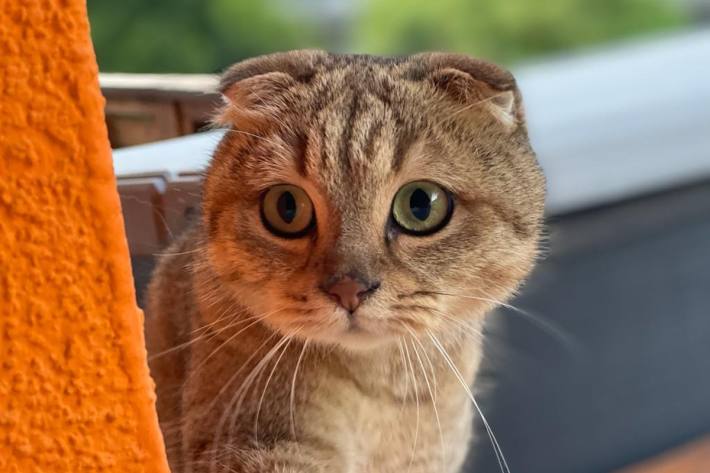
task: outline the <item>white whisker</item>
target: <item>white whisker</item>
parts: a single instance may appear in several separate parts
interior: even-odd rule
[[[214,397],[212,401],[204,410],[205,414],[207,414],[230,385],[249,364],[253,359],[257,357],[259,353],[277,334],[276,332],[272,332],[270,336],[265,339],[260,346],[256,348],[253,352],[230,377],[220,390]]]
[[[412,343],[412,347],[424,377],[431,400],[440,439],[441,456],[442,466],[442,472],[445,471],[446,459],[447,456],[444,441],[442,428],[435,398],[434,391],[427,375],[424,365],[414,342],[415,341],[418,343],[424,352],[426,351],[421,343],[416,336],[413,330],[408,327],[406,327],[410,333],[413,340]]]
[[[216,445],[224,431],[225,423],[229,423],[228,436],[226,446],[231,445],[233,429],[243,401],[250,387],[264,368],[282,346],[291,339],[287,336],[282,336],[281,340],[274,345],[267,353],[256,365],[244,380],[242,385],[239,387],[225,407],[224,411],[217,425],[213,439],[213,444]],[[210,473],[215,473],[214,467],[217,459],[215,454],[211,463]],[[237,405],[231,413],[230,410],[236,401]]]
[[[264,398],[270,382],[277,368],[279,363],[287,351],[289,346],[293,340],[295,335],[301,330],[297,328],[297,331],[293,333],[288,336],[288,342],[284,345],[283,349],[278,357],[275,362],[268,376],[261,395],[258,403],[254,423],[254,438],[256,443],[258,444],[258,425],[259,417]]]
[[[536,325],[544,331],[555,338],[569,348],[577,348],[578,344],[571,335],[553,324],[524,310],[510,304],[491,298],[451,293],[440,292],[436,291],[435,294],[446,296],[455,297],[486,302],[503,307],[512,311],[512,313],[518,314]]]
[[[287,308],[284,307],[268,313],[267,313],[257,317],[253,321],[230,336],[216,348],[205,357],[195,369],[194,367],[193,373],[198,371],[219,351],[226,346],[240,335],[251,327],[270,316]]]
[[[406,341],[404,343],[404,348],[410,371],[411,369],[413,388],[416,405],[416,418],[415,433],[412,447],[412,451],[407,470],[409,472],[412,466],[416,454],[420,423],[420,406],[418,390],[418,384],[416,381],[416,377]]]
[[[402,404],[400,410],[400,415],[406,406],[409,396],[409,387],[410,381],[409,372],[407,369],[407,365],[403,347],[402,344],[403,338],[398,339],[398,345],[401,357],[402,366],[404,370],[405,380],[404,395]]]
[[[444,347],[430,330],[426,330],[427,334],[436,348],[439,352],[461,385],[474,406],[481,419],[493,447],[500,468],[503,473],[511,473],[499,443],[490,426],[479,405],[462,375],[451,359]]]
[[[291,388],[289,402],[290,425],[293,438],[296,440],[296,436],[295,415],[294,413],[295,409],[295,389],[297,376],[299,369],[301,363],[307,348],[310,339],[306,339],[304,342],[295,367],[291,384]]]

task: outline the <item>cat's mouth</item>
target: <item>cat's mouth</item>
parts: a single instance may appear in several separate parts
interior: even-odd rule
[[[331,300],[315,300],[310,297],[311,307],[304,307],[299,304],[291,305],[285,309],[259,308],[269,316],[264,319],[271,328],[286,336],[294,336],[298,338],[328,345],[337,345],[347,349],[364,350],[396,342],[402,335],[402,330],[397,330],[401,324],[395,314],[372,299],[351,310]]]
[[[361,310],[350,311],[337,307],[334,312],[335,312],[336,316],[342,320],[342,326],[341,333],[355,335],[353,334],[376,336],[373,332],[369,330],[365,327],[366,323]]]
[[[336,311],[337,317],[341,320],[336,330],[326,334],[323,340],[329,343],[334,343],[350,349],[360,350],[364,350],[380,346],[397,339],[397,334],[391,331],[379,321],[370,317],[366,314],[366,310],[358,309],[352,312],[340,309]]]
[[[352,334],[359,333],[364,334],[369,332],[363,328],[356,314],[349,314],[348,316],[346,332]]]

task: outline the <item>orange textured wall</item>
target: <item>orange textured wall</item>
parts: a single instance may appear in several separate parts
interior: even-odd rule
[[[127,248],[113,173],[94,56],[89,36],[84,0],[0,0],[0,472],[167,472],[142,337],[142,315],[135,302]]]

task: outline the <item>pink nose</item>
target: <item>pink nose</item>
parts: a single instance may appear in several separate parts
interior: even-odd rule
[[[380,284],[367,285],[358,279],[355,279],[349,276],[344,276],[333,283],[325,287],[325,291],[337,301],[340,305],[351,313],[356,310],[364,298],[378,288]]]

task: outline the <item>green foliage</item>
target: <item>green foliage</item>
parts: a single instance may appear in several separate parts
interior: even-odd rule
[[[269,52],[313,46],[316,30],[306,22],[276,9],[274,3],[263,1],[217,0],[100,0],[87,0],[93,39],[101,71],[142,72],[216,72],[241,59]]]
[[[684,15],[677,3],[670,0],[440,0],[419,3],[403,0],[367,0],[368,4],[357,19],[354,37],[356,49],[377,54],[407,53],[425,50],[445,50],[467,53],[508,63],[547,53],[572,49],[647,32],[671,28],[684,23]]]
[[[382,54],[400,54],[424,50],[444,50],[464,52],[504,62],[511,62],[551,52],[566,50],[675,26],[684,23],[683,14],[674,0],[440,0],[424,1],[402,0],[361,0],[346,25],[310,18],[303,14],[304,0],[178,0],[88,0],[94,42],[101,70],[132,72],[215,72],[242,58],[274,51],[307,47],[333,48],[344,43],[349,50]]]

